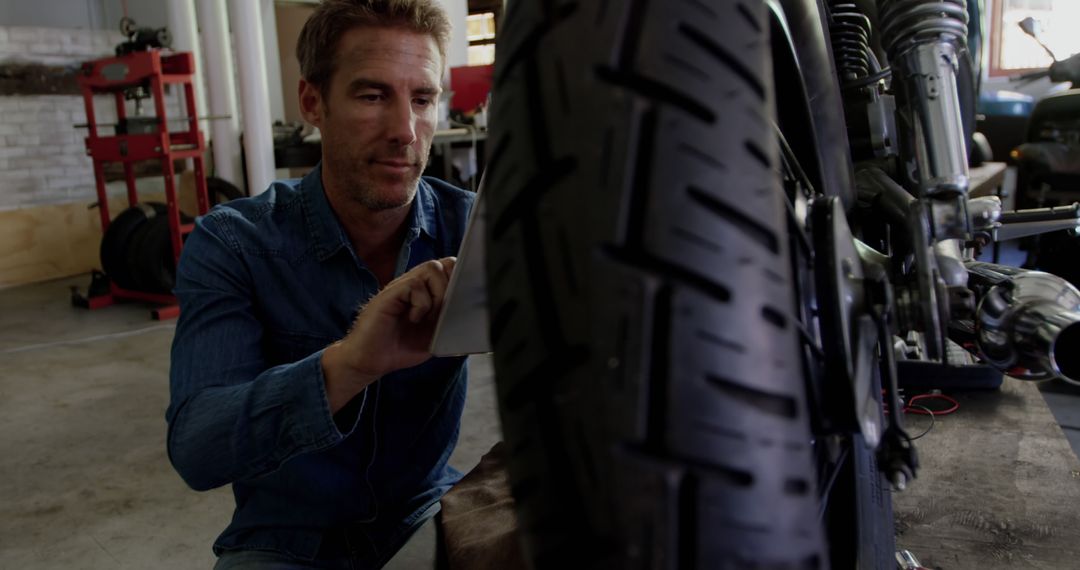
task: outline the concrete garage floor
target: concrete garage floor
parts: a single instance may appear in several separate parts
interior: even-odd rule
[[[123,304],[92,312],[72,308],[68,302],[71,285],[87,286],[88,276],[0,291],[0,568],[178,568],[211,568],[214,562],[210,544],[232,515],[232,498],[228,487],[200,494],[185,487],[166,459],[164,412],[168,402],[168,354],[174,324],[150,321],[147,305]],[[489,358],[476,356],[470,363],[470,385],[460,442],[450,462],[465,472],[500,438]],[[1041,384],[1041,391],[1075,451],[1080,453],[1080,391],[1059,381]],[[429,523],[388,566],[393,570],[433,568],[435,530]]]
[[[202,493],[189,490],[173,470],[166,457],[164,413],[168,403],[168,356],[175,323],[151,321],[145,304],[122,304],[91,312],[70,307],[70,286],[88,286],[89,277],[79,277],[0,291],[0,568],[159,569],[212,568],[211,543],[231,518],[233,499],[228,487]],[[476,356],[470,363],[470,385],[460,441],[450,463],[465,473],[500,439],[489,358]],[[388,567],[396,570],[433,568],[435,530],[428,523]]]

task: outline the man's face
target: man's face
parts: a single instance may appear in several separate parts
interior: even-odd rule
[[[321,129],[324,168],[328,170],[338,190],[370,210],[379,211],[400,207],[410,203],[416,191],[417,182],[426,165],[437,121],[437,106],[443,61],[433,36],[398,28],[363,27],[350,30],[343,35],[338,46],[336,68],[324,95],[314,86],[301,81],[300,98],[305,119]]]

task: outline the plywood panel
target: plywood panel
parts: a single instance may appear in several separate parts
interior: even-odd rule
[[[0,287],[29,283],[88,272],[97,264],[97,247],[100,242],[100,223],[97,211],[87,209],[86,203],[43,206],[0,212]]]
[[[90,203],[79,202],[0,211],[0,288],[87,273],[95,268],[100,268],[99,249],[102,234],[98,209],[89,209]],[[190,213],[196,212],[193,174],[186,173],[180,176],[179,199],[181,210]],[[109,199],[110,214],[114,217],[128,207],[126,196],[120,195]],[[140,200],[164,202],[164,194],[146,192],[140,194]]]

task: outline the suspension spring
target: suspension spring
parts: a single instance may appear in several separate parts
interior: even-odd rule
[[[880,0],[880,17],[883,43],[891,61],[895,59],[915,45],[928,42],[951,41],[961,48],[966,47],[968,19],[965,0]]]
[[[850,0],[829,0],[830,23],[829,28],[831,42],[838,73],[843,83],[848,83],[867,77],[871,72],[871,60],[870,43],[871,26],[869,18]]]

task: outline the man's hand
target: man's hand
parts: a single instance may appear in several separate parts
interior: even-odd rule
[[[448,257],[423,263],[389,283],[362,308],[347,336],[327,348],[323,353],[322,364],[331,411],[335,413],[364,388],[386,374],[423,363],[431,357],[429,348],[456,258]]]

